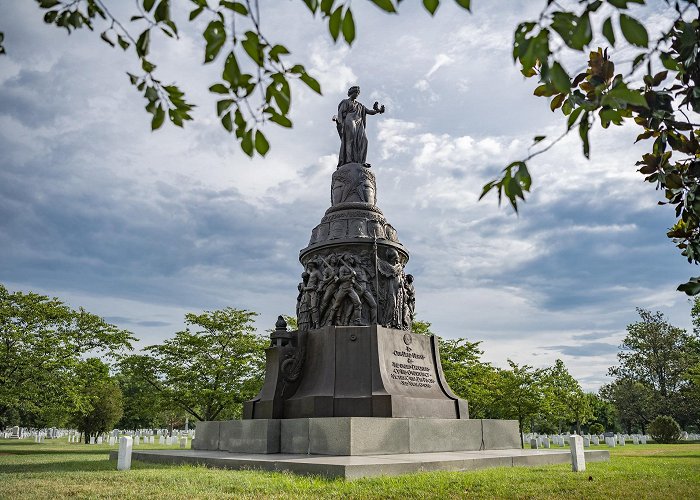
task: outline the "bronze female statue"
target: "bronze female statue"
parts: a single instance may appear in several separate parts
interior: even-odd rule
[[[370,167],[366,162],[367,154],[366,115],[372,115],[384,113],[385,109],[382,104],[381,108],[376,101],[372,109],[368,109],[356,100],[360,93],[360,86],[353,86],[348,91],[348,98],[340,102],[338,109],[338,115],[333,117],[341,140],[338,167],[348,163],[358,163]]]

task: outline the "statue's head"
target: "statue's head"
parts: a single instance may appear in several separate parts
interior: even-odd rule
[[[330,265],[335,267],[336,266],[338,261],[338,256],[337,258],[336,254],[331,254],[328,260],[328,261]]]
[[[306,271],[301,274],[302,280],[305,284],[307,282],[310,276],[310,274]]]
[[[317,269],[318,269],[318,264],[316,261],[312,260],[307,263],[307,269],[311,271],[312,272]]]
[[[346,261],[348,265],[353,266],[356,264],[356,260],[353,254],[348,254],[345,258],[344,260]]]
[[[400,262],[399,254],[398,253],[395,249],[392,248],[387,251],[387,260],[392,264],[396,264]]]
[[[406,280],[409,284],[413,283],[414,279],[413,275],[411,274],[407,274],[406,276]]]
[[[360,87],[358,86],[353,86],[348,89],[348,96],[351,97],[357,97],[360,93]]]

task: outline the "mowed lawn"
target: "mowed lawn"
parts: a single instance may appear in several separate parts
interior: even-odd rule
[[[572,473],[569,464],[528,468],[498,468],[472,472],[435,472],[351,481],[331,480],[315,477],[300,477],[289,474],[248,471],[230,471],[187,466],[166,466],[134,461],[130,471],[116,472],[116,463],[108,460],[109,445],[68,444],[65,439],[38,444],[28,440],[0,440],[0,498],[22,499],[27,498],[232,498],[458,498],[667,498],[671,499],[700,498],[700,444],[688,443],[673,445],[630,445],[611,449],[611,461],[607,463],[590,463],[585,473]],[[157,445],[146,445],[138,448],[165,448]]]

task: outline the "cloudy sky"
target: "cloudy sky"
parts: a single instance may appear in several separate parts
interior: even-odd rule
[[[71,35],[45,24],[35,2],[2,2],[0,20],[8,55],[0,58],[0,281],[10,289],[41,292],[85,308],[136,334],[143,346],[160,341],[183,327],[183,314],[230,306],[257,311],[260,331],[272,326],[277,315],[294,311],[299,273],[298,255],[329,204],[330,177],[337,159],[338,138],[330,118],[350,85],[360,84],[362,103],[384,102],[387,114],[368,118],[369,156],[378,181],[378,203],[412,256],[407,268],[416,278],[418,318],[431,322],[438,335],[482,341],[486,359],[502,367],[508,359],[543,367],[560,357],[588,390],[603,384],[627,325],[636,320],[635,307],[663,310],[676,325],[689,328],[689,301],[674,288],[698,270],[686,263],[664,234],[673,221],[672,209],[655,205],[659,195],[634,169],[643,148],[634,144],[634,127],[593,132],[591,161],[584,160],[574,136],[531,162],[535,188],[518,217],[507,207],[498,208],[494,197],[476,202],[482,186],[511,161],[524,157],[535,135],[555,136],[562,132],[561,115],[552,114],[543,99],[531,96],[535,84],[522,78],[511,60],[512,33],[519,20],[535,18],[545,1],[476,1],[471,15],[445,2],[433,19],[415,2],[404,2],[399,16],[386,16],[368,2],[353,2],[359,37],[351,48],[332,42],[322,21],[314,20],[300,1],[261,2],[263,28],[274,42],[282,42],[323,86],[323,97],[297,85],[293,87],[293,130],[266,129],[272,148],[266,159],[248,159],[215,119],[214,102],[206,88],[216,80],[218,64],[202,67],[204,18],[187,27],[187,9],[173,10],[182,34],[175,44],[164,37],[153,40],[153,59],[163,82],[177,82],[198,106],[184,130],[168,126],[153,134],[140,96],[129,84],[124,71],[138,71],[135,58],[100,42],[97,35],[84,30]],[[655,29],[667,24],[662,1],[636,13]],[[115,13],[128,20],[134,3],[112,1]],[[633,50],[620,46],[614,57],[628,60]]]

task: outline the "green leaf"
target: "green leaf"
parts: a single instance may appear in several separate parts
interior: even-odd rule
[[[646,28],[638,21],[634,18],[625,14],[620,14],[620,26],[623,34],[629,43],[637,46],[646,48],[648,45],[648,34]]]
[[[558,91],[564,93],[568,93],[571,87],[571,83],[570,78],[568,74],[564,69],[559,62],[554,62],[550,70],[550,76],[553,84]]]
[[[260,155],[265,156],[269,149],[269,143],[264,135],[260,130],[256,130],[255,137],[255,148]]]
[[[237,61],[235,54],[232,50],[228,55],[225,63],[224,68],[222,75],[223,79],[228,82],[234,87],[238,87],[241,82],[241,73]]]
[[[56,19],[58,15],[58,11],[53,10],[55,11],[48,11],[44,16],[44,22],[48,24],[49,24],[53,23]]]
[[[161,105],[158,105],[152,120],[151,126],[152,130],[156,130],[160,128],[164,122],[165,116],[165,112]]]
[[[217,102],[217,114],[220,116],[227,110],[232,106],[235,101],[232,99],[225,99]]]
[[[262,66],[264,62],[261,47],[259,36],[255,32],[247,31],[244,39],[241,43],[244,49],[249,56],[258,66]]]
[[[147,55],[149,51],[150,37],[150,29],[146,29],[139,37],[136,44],[136,52],[139,57],[143,57]]]
[[[578,50],[581,50],[591,42],[592,38],[592,33],[590,21],[590,18],[587,12],[576,20],[576,25],[573,32],[571,40],[571,47]]]
[[[386,12],[391,13],[395,13],[396,11],[394,5],[391,0],[370,0],[378,7]]]
[[[300,79],[310,88],[320,95],[322,94],[320,85],[318,81],[309,75],[305,72],[300,75]]]
[[[677,287],[677,290],[685,293],[690,296],[696,295],[700,293],[700,277],[694,277],[687,282],[682,284]]]
[[[590,158],[589,132],[590,124],[588,119],[589,115],[589,112],[585,112],[583,116],[579,125],[579,133],[582,143],[584,156],[588,159]]]
[[[206,41],[205,56],[204,62],[208,63],[214,60],[220,51],[224,44],[226,39],[226,31],[223,23],[219,20],[213,20],[208,25],[203,34]]]
[[[130,45],[131,44],[120,35],[117,36],[117,41],[121,48],[124,50],[128,49]]]
[[[270,49],[269,54],[270,59],[271,59],[275,61],[279,61],[279,56],[282,55],[290,54],[290,53],[287,48],[281,45],[275,45]]]
[[[283,127],[287,128],[291,128],[292,124],[291,120],[287,117],[278,113],[273,113],[270,118],[270,122],[271,121]]]
[[[189,20],[191,21],[195,19],[203,12],[204,8],[205,7],[200,6],[191,11],[189,15]]]
[[[154,69],[155,71],[156,66],[148,61],[144,58],[142,60],[142,69],[147,73],[151,73]]]
[[[254,147],[252,137],[252,129],[246,131],[243,136],[241,140],[241,148],[248,156],[252,157],[254,152]]]
[[[169,0],[161,0],[156,9],[154,13],[154,18],[156,22],[161,22],[170,19],[169,6]]]
[[[105,32],[102,32],[100,36],[102,40],[109,44],[110,46],[115,47],[115,46],[114,42],[110,39],[108,38],[106,30]]]
[[[547,136],[541,135],[537,136],[535,136],[533,141],[533,145],[538,143],[547,138],[545,137]]]
[[[615,46],[615,36],[612,24],[612,20],[609,16],[603,23],[602,32],[603,36],[607,39],[611,46]]]
[[[342,17],[342,7],[338,7],[334,11],[329,18],[329,31],[334,41],[337,41],[340,31]]]
[[[469,11],[471,6],[470,4],[471,0],[455,0],[458,5],[463,8]]]
[[[143,6],[145,10],[145,11],[150,12],[150,11],[153,7],[155,3],[155,0],[143,0]]]
[[[434,15],[439,5],[440,1],[441,0],[423,0],[423,4],[426,10],[432,15]]]
[[[220,94],[228,94],[230,89],[223,84],[219,83],[213,85],[209,87],[210,92]]]
[[[343,35],[346,41],[350,45],[354,41],[355,37],[355,25],[351,9],[347,9],[342,24],[342,29]]]
[[[633,105],[648,108],[648,105],[642,92],[630,89],[624,85],[620,84],[609,91],[609,92],[605,95]]]
[[[222,124],[226,130],[230,133],[233,131],[233,126],[230,112],[225,114],[224,115],[221,119]]]

